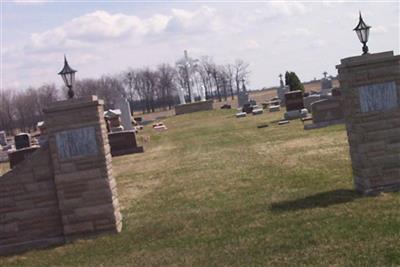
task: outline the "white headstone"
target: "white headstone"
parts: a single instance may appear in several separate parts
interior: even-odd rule
[[[121,113],[121,123],[125,131],[126,130],[133,130],[131,116],[131,112],[129,103],[126,98],[121,97],[121,98],[116,99],[115,106],[116,109],[120,109]]]
[[[201,84],[200,93],[201,101],[205,101],[206,100],[205,97],[205,87],[202,85]]]
[[[178,88],[178,95],[180,100],[180,104],[186,104],[185,98],[184,95],[183,88]]]

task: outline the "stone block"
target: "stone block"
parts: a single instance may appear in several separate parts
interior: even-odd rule
[[[195,112],[202,111],[212,110],[213,108],[213,100],[209,100],[205,101],[201,101],[187,104],[182,104],[175,106],[175,114],[178,115]]]
[[[275,112],[280,111],[280,105],[270,105],[269,108],[269,112]]]
[[[236,115],[236,118],[239,118],[246,117],[247,113],[245,112],[240,112],[236,113],[235,117]]]
[[[298,119],[304,117],[304,116],[301,112],[301,110],[291,110],[293,111],[288,111],[284,113],[284,116],[285,120],[289,120]]]
[[[252,114],[254,115],[258,115],[263,114],[263,109],[259,108],[255,109],[253,109]]]

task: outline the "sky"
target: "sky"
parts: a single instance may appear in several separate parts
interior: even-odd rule
[[[0,87],[23,90],[30,86],[39,86],[46,83],[62,84],[62,79],[56,74],[63,68],[63,58],[66,54],[71,67],[77,70],[76,79],[97,78],[104,74],[116,75],[129,68],[154,67],[162,63],[173,64],[182,57],[185,48],[193,59],[208,55],[218,64],[232,63],[237,59],[242,59],[250,64],[249,88],[254,89],[279,85],[279,74],[288,70],[296,72],[302,82],[321,78],[324,71],[333,76],[338,75],[335,66],[340,63],[340,59],[362,54],[362,46],[353,30],[358,22],[359,11],[361,11],[365,22],[372,27],[368,44],[371,53],[393,50],[399,55],[400,39],[400,1],[268,1],[264,2],[236,1],[204,1],[200,2],[186,1],[104,1],[0,0],[1,14],[1,54]]]

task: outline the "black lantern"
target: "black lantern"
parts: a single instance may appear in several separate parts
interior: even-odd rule
[[[358,37],[360,41],[363,45],[363,54],[367,54],[368,52],[368,48],[366,44],[368,41],[369,34],[369,30],[371,27],[366,24],[363,20],[360,11],[359,17],[359,21],[358,25],[352,30],[356,31]]]
[[[73,86],[75,81],[75,74],[77,71],[71,68],[68,63],[65,54],[64,57],[64,66],[63,68],[58,74],[62,76],[63,79],[66,86],[67,88],[68,86],[68,96],[70,99],[74,97],[74,93],[72,89]]]

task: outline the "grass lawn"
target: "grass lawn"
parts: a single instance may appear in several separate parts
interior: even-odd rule
[[[353,192],[352,177],[346,133],[343,124],[305,132],[300,121],[294,121],[287,125],[270,124],[268,128],[257,129],[257,124],[272,121],[282,117],[282,113],[271,113],[239,119],[233,118],[234,111],[216,110],[172,117],[164,120],[169,130],[158,134],[150,128],[145,129],[141,136],[150,136],[150,141],[145,144],[145,153],[113,158],[114,173],[117,179],[123,218],[123,231],[117,235],[106,235],[93,239],[82,240],[64,246],[31,252],[0,259],[0,266],[249,266],[260,265],[267,266],[328,265],[347,266],[352,265],[365,266],[400,265],[400,195],[396,193],[383,194],[378,197],[363,197]]]

